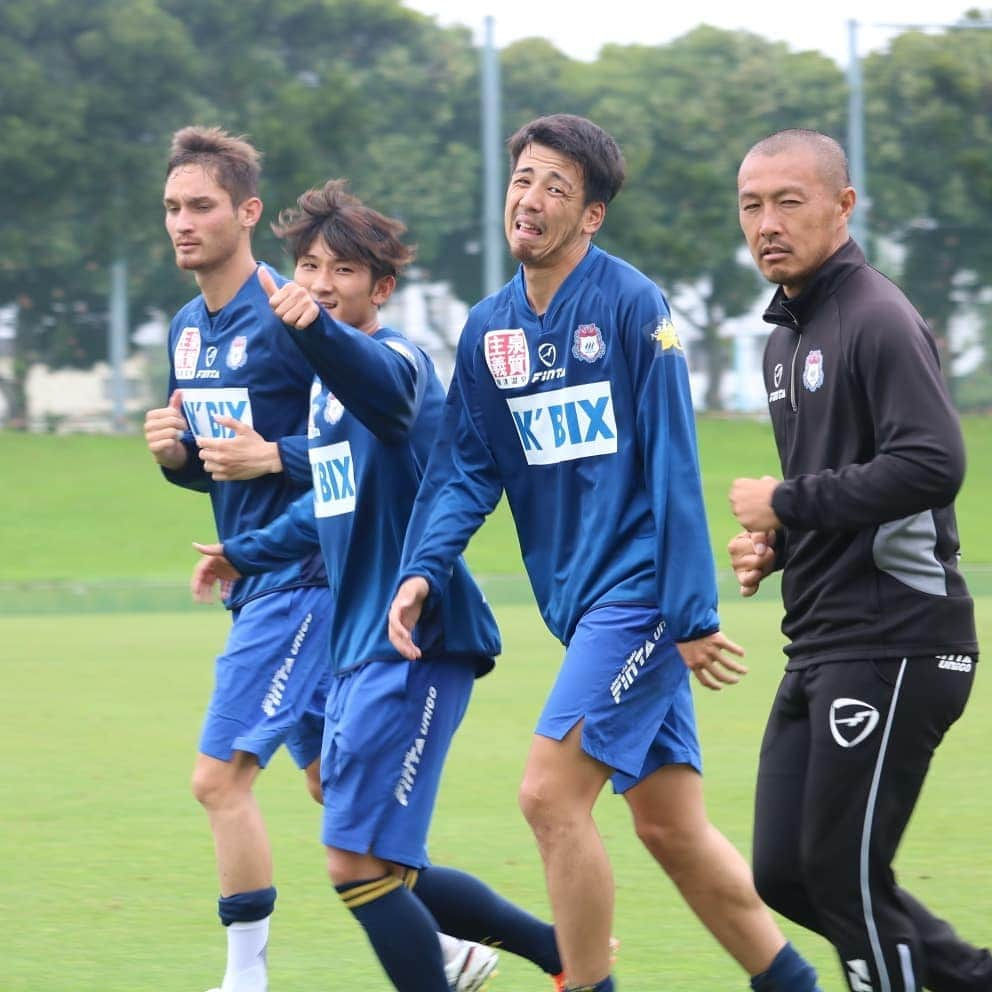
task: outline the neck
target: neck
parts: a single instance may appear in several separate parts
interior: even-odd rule
[[[524,262],[524,270],[527,298],[536,314],[541,315],[545,313],[558,289],[571,273],[581,262],[589,250],[590,241],[586,240],[577,244],[567,255],[550,267],[529,265]]]
[[[215,269],[200,270],[194,275],[209,312],[216,312],[231,301],[247,280],[255,273],[256,263],[249,249],[229,260],[223,265]]]

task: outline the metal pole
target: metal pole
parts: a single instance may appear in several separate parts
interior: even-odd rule
[[[484,20],[485,31],[482,55],[482,77],[481,100],[483,177],[483,295],[489,295],[499,289],[504,282],[503,271],[504,243],[501,203],[501,195],[503,184],[503,155],[500,139],[501,118],[499,64],[498,53],[494,43],[494,18],[488,15]]]
[[[857,193],[858,198],[850,223],[851,234],[867,254],[870,200],[867,187],[864,144],[864,117],[862,68],[858,48],[858,21],[851,18],[848,22],[848,87],[849,93],[848,116],[848,157],[852,183]]]
[[[127,326],[127,258],[120,257],[111,262],[110,283],[108,339],[108,360],[110,368],[109,389],[111,404],[111,416],[112,430],[117,433],[126,431],[126,383],[124,371],[124,363],[126,356]]]

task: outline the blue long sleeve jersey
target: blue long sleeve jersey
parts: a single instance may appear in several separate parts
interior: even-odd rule
[[[262,571],[312,549],[319,540],[334,602],[329,634],[332,663],[338,673],[370,661],[401,661],[388,639],[387,622],[408,519],[436,432],[444,394],[429,357],[398,333],[386,327],[369,336],[322,313],[319,322],[302,331],[286,327],[319,375],[313,383],[308,434],[313,492],[295,501],[285,514],[265,528],[225,541],[225,556],[244,574]],[[415,635],[425,657],[463,657],[480,675],[490,670],[501,645],[493,614],[461,558],[456,556],[445,595],[425,611]]]
[[[719,630],[715,570],[703,504],[687,366],[664,296],[652,282],[628,264],[593,246],[562,284],[544,315],[537,316],[528,302],[522,267],[508,284],[473,308],[463,331],[439,434],[408,530],[400,577],[419,575],[429,580],[432,596],[444,589],[453,562],[505,490],[538,606],[551,632],[566,645],[583,614],[608,602],[656,604],[676,641],[693,639]]]
[[[219,541],[245,530],[262,526],[277,518],[310,484],[306,437],[312,369],[271,310],[267,298],[254,273],[228,304],[212,315],[199,295],[177,311],[169,330],[170,394],[177,388],[182,391],[183,408],[189,427],[182,440],[187,450],[187,462],[179,471],[162,470],[168,480],[184,488],[209,493]],[[204,470],[194,437],[232,436],[230,431],[214,422],[214,415],[231,416],[248,424],[268,440],[277,440],[285,471],[245,481],[214,482]],[[250,576],[236,582],[226,603],[231,610],[264,593],[295,587],[327,584],[320,553],[312,549],[308,556],[283,563],[272,572]],[[273,271],[277,283],[286,281]]]

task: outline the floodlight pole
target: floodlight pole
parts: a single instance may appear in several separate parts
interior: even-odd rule
[[[851,18],[848,22],[848,146],[847,151],[851,182],[857,193],[857,202],[849,224],[852,237],[868,253],[868,218],[870,207],[867,185],[864,146],[864,118],[862,69],[858,48],[858,21]]]
[[[503,259],[504,245],[501,208],[502,168],[503,157],[500,146],[500,86],[498,53],[494,43],[494,18],[488,15],[484,21],[485,33],[482,57],[481,117],[482,121],[483,197],[483,293],[487,296],[495,292],[503,283]]]

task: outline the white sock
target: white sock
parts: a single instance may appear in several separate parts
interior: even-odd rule
[[[268,992],[266,955],[269,932],[270,916],[261,920],[250,922],[234,922],[227,927],[228,953],[227,968],[220,992]]]
[[[439,932],[438,937],[441,947],[443,957],[446,965],[450,962],[457,953],[458,954],[462,945],[462,941],[449,935]]]

